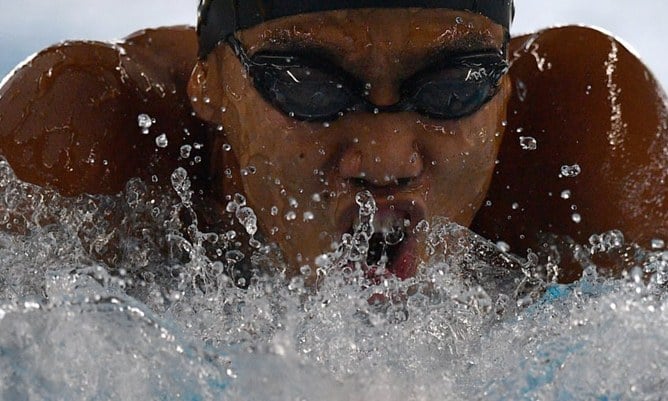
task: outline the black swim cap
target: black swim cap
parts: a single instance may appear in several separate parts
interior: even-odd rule
[[[200,0],[198,20],[199,58],[204,58],[222,41],[237,30],[251,27],[270,20],[288,16],[313,12],[346,9],[373,8],[444,8],[456,10],[465,10],[483,15],[503,26],[508,32],[514,11],[513,0]]]

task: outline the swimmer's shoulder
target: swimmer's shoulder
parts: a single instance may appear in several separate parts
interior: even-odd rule
[[[511,62],[510,74],[513,90],[509,103],[507,127],[499,156],[499,162],[488,197],[488,206],[482,206],[473,228],[491,239],[507,241],[515,251],[522,253],[528,248],[541,250],[547,234],[565,235],[582,244],[587,244],[590,235],[616,229],[622,231],[627,240],[649,249],[652,238],[668,240],[668,112],[664,91],[649,69],[624,43],[604,31],[580,26],[566,26],[546,30],[512,39],[509,51]],[[530,138],[535,147],[525,146]]]
[[[179,144],[187,140],[194,141],[204,126],[193,116],[185,89],[197,56],[196,32],[190,27],[168,27],[137,32],[117,43],[81,41],[66,42],[43,50],[13,72],[0,89],[0,154],[5,157],[21,179],[40,185],[53,187],[67,195],[82,193],[115,193],[122,189],[128,179],[135,176],[146,179],[174,168],[178,155]],[[150,117],[151,125],[144,135],[139,122],[140,114]],[[156,140],[163,133],[167,139],[168,147],[158,146]]]

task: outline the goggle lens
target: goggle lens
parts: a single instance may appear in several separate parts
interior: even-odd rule
[[[304,56],[264,53],[248,57],[238,41],[231,36],[230,42],[251,76],[255,87],[264,98],[281,111],[295,119],[309,121],[331,121],[350,111],[361,110],[383,112],[413,111],[438,119],[457,119],[471,114],[479,109],[495,95],[501,78],[509,67],[501,53],[488,53],[465,55],[437,64],[405,81],[401,88],[402,100],[393,106],[379,107],[366,100],[365,85],[341,69]]]

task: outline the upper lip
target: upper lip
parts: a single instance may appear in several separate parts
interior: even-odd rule
[[[411,232],[419,222],[425,219],[426,215],[426,207],[422,199],[414,196],[407,196],[395,195],[395,199],[390,201],[386,197],[378,198],[374,197],[378,211],[376,213],[377,217],[391,216],[394,217],[409,218],[410,224],[404,229],[407,233]],[[343,234],[352,230],[355,223],[358,219],[359,207],[354,201],[351,201],[337,212],[336,219],[336,226],[339,234]]]

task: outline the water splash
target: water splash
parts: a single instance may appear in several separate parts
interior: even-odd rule
[[[638,265],[621,280],[606,279],[596,274],[592,257],[629,251],[622,234],[614,231],[593,236],[579,254],[588,268],[581,282],[567,286],[550,283],[535,255],[519,258],[499,251],[495,245],[443,218],[418,223],[415,232],[424,236],[430,256],[415,278],[372,280],[347,265],[364,257],[373,228],[375,200],[364,192],[357,197],[360,209],[355,230],[343,237],[337,250],[318,259],[319,290],[303,285],[311,269],[302,269],[303,276],[284,278],[280,258],[273,258],[269,244],[250,254],[241,251],[245,236],[257,234],[252,211],[241,196],[232,197],[227,209],[240,231],[202,232],[193,205],[191,184],[186,171],[179,168],[170,178],[175,192],[167,195],[136,179],[129,182],[123,194],[111,197],[64,198],[51,191],[17,181],[5,161],[0,161],[0,394],[2,399],[148,399],[247,400],[324,399],[328,400],[481,399],[661,399],[667,390],[666,342],[668,255],[665,250],[637,250],[623,257]],[[245,275],[242,287],[230,270],[243,260],[274,274]]]

